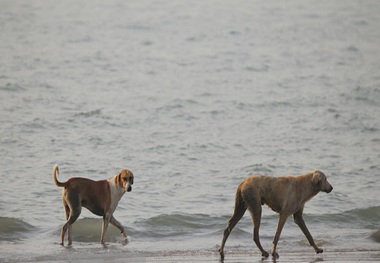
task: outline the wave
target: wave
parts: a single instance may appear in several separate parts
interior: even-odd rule
[[[195,229],[198,234],[205,233],[211,231],[217,227],[220,227],[220,219],[208,215],[202,214],[196,214],[174,213],[171,214],[163,214],[149,218],[145,220],[136,223],[140,230],[144,229],[150,233],[153,237],[169,237],[194,234]]]
[[[102,109],[95,109],[97,110],[93,110],[86,112],[81,112],[74,115],[74,117],[83,117],[88,118],[93,116],[97,116],[102,114]]]
[[[73,225],[72,236],[73,234],[73,239],[79,242],[99,242],[101,236],[102,222],[102,218],[83,218],[77,220]],[[121,235],[119,230],[115,227],[110,224],[108,227],[105,237],[107,241],[115,242],[119,240]],[[132,233],[131,229],[126,228],[126,233]],[[60,232],[60,228],[59,230],[58,232]]]
[[[192,214],[175,213],[171,214],[163,214],[144,219],[139,219],[132,222],[121,222],[124,227],[126,234],[134,239],[137,238],[145,240],[154,240],[164,238],[187,238],[193,235],[212,235],[216,232],[222,231],[228,219],[227,217],[224,218],[214,217],[202,214]],[[82,242],[98,242],[100,239],[102,222],[102,218],[80,218],[73,225],[73,230],[72,234],[75,241]],[[106,238],[107,242],[118,242],[121,236],[120,232],[117,228],[110,224],[106,233]],[[58,228],[51,234],[59,236],[60,228]]]
[[[161,214],[144,219],[136,219],[132,222],[122,222],[125,228],[126,234],[134,239],[149,240],[155,240],[159,239],[168,240],[180,240],[195,236],[209,238],[219,238],[222,234],[231,215],[217,215],[178,213],[171,213],[169,214]],[[368,233],[368,237],[377,242],[380,242],[378,223],[378,218],[380,218],[380,206],[366,208],[349,210],[341,213],[325,214],[305,214],[305,221],[315,229],[322,229],[326,231],[329,229],[362,229],[362,232]],[[23,239],[29,235],[39,233],[37,228],[21,219],[9,217],[0,217],[0,241],[15,241]],[[83,218],[77,220],[73,226],[73,237],[75,241],[82,242],[99,242],[101,233],[102,222],[102,218]],[[252,226],[250,216],[246,214],[233,231],[233,235],[242,236],[250,236],[252,232]],[[263,215],[262,225],[263,229],[275,229],[278,219],[278,214]],[[120,231],[115,227],[110,224],[107,230],[106,239],[109,242],[117,242],[121,239]],[[61,225],[53,231],[49,231],[50,235],[59,236]],[[272,233],[270,230],[266,236],[264,231],[261,236],[271,238]],[[297,228],[294,224],[289,226]],[[296,234],[298,238],[298,232]]]
[[[11,217],[0,217],[0,241],[15,241],[20,239],[24,237],[26,234],[31,232],[35,230],[35,227],[21,219],[19,219]]]
[[[338,227],[342,227],[344,225],[348,226],[347,227],[360,225],[361,227],[371,229],[375,229],[378,225],[378,221],[380,217],[380,206],[375,206],[377,207],[372,207],[356,209],[351,210],[340,213],[327,214],[319,215],[307,215],[310,219],[310,220]]]
[[[0,90],[11,92],[21,92],[26,90],[26,89],[17,83],[7,83],[7,84],[0,86]]]
[[[217,236],[221,235],[231,215],[225,215],[215,216],[204,214],[171,213],[169,214],[162,214],[144,219],[138,219],[133,222],[122,222],[125,228],[127,235],[136,238],[151,239],[164,238],[187,238],[194,235],[201,236]],[[331,214],[305,214],[305,220],[308,224],[318,226],[322,229],[333,229],[338,227],[349,229],[353,227],[372,230],[378,230],[378,218],[380,218],[380,206],[361,209],[355,209],[341,213]],[[73,227],[73,236],[77,241],[86,242],[96,242],[99,240],[101,231],[101,218],[84,218],[76,221]],[[252,230],[252,226],[250,217],[247,213],[235,228],[233,232],[242,235],[250,235]],[[275,229],[278,219],[278,214],[263,215],[262,226],[266,229]],[[109,225],[106,235],[107,239],[111,241],[117,241],[120,237],[120,232],[115,226]]]
[[[152,237],[164,237],[186,235],[186,236],[195,234],[202,235],[211,235],[220,234],[224,229],[231,215],[212,216],[203,214],[172,213],[174,214],[163,214],[132,224],[137,226],[139,231],[148,231]],[[320,225],[324,230],[329,228],[334,229],[338,227],[350,229],[354,227],[369,230],[378,230],[378,220],[380,217],[380,206],[372,207],[349,210],[341,213],[327,214],[305,214],[305,221],[310,224]],[[264,215],[262,222],[265,228],[271,227],[275,228],[277,224],[278,218],[277,214]],[[247,213],[236,227],[241,231],[251,233],[251,222],[250,217]]]
[[[129,223],[121,222],[124,227],[127,236],[146,240],[155,240],[158,238],[177,238],[181,236],[188,237],[193,234],[212,229],[215,224],[215,220],[210,216],[198,214],[163,214],[149,218],[137,220]],[[80,218],[73,225],[72,235],[74,240],[78,242],[99,242],[101,233],[102,223],[102,218]],[[120,232],[117,228],[110,224],[108,227],[106,234],[106,238],[107,242],[118,242],[121,236]],[[60,228],[58,228],[51,234],[59,237]],[[227,221],[223,220],[224,224]]]
[[[149,219],[145,220],[145,224],[152,227],[158,225],[162,227],[168,227],[195,228],[199,228],[209,226],[211,221],[212,221],[212,217],[207,215],[201,214],[192,214],[176,213],[171,214],[163,214],[149,218]]]

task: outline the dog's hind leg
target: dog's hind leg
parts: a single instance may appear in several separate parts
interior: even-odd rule
[[[239,187],[238,190],[236,194],[234,212],[228,223],[226,228],[224,231],[224,233],[220,249],[219,248],[220,255],[223,260],[224,257],[224,247],[227,239],[232,230],[235,226],[240,220],[243,216],[246,210],[245,204],[241,196],[241,192]]]
[[[70,214],[70,209],[66,202],[64,201],[63,200],[63,205],[65,213],[66,221],[66,222],[62,228],[61,230],[60,239],[61,240],[60,245],[64,246],[64,237],[66,233],[67,227],[65,227],[69,218]]]
[[[70,209],[70,213],[69,218],[65,224],[63,226],[61,232],[61,244],[63,247],[64,243],[64,238],[65,234],[69,229],[68,238],[69,238],[68,241],[70,246],[72,242],[71,231],[71,225],[76,221],[79,216],[81,212],[81,208],[79,207],[76,208],[71,210]]]
[[[63,197],[63,203],[66,215],[66,222],[63,226],[61,232],[61,244],[63,247],[64,243],[64,237],[67,231],[68,233],[68,242],[70,246],[72,243],[72,239],[71,232],[72,225],[78,218],[81,213],[81,204],[80,197],[77,195],[73,194],[69,194],[64,192]]]
[[[69,225],[67,230],[68,236],[68,245],[71,245],[72,243],[72,225]],[[70,210],[69,206],[65,203],[64,204],[64,208],[66,216],[66,223],[69,220],[70,216]],[[61,245],[63,245],[63,240],[61,240]]]

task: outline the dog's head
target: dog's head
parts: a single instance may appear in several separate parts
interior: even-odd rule
[[[126,169],[122,170],[120,172],[116,177],[115,180],[116,185],[117,185],[124,189],[124,191],[130,192],[131,190],[132,192],[132,185],[134,181],[134,177],[132,172]]]
[[[333,188],[329,182],[328,182],[326,177],[324,173],[318,170],[317,170],[313,172],[312,181],[312,182],[316,187],[319,191],[324,191],[322,192],[330,193],[333,189]]]

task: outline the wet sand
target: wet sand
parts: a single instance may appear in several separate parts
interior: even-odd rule
[[[204,252],[200,253],[194,252],[165,253],[145,255],[139,254],[128,254],[124,257],[120,257],[120,254],[113,256],[112,254],[92,256],[88,255],[83,257],[79,255],[65,259],[61,258],[53,260],[45,260],[41,258],[25,262],[50,262],[54,263],[73,262],[80,262],[78,263],[91,262],[95,263],[102,262],[118,262],[154,263],[158,262],[173,263],[181,262],[182,263],[210,262],[223,263],[247,263],[258,262],[262,263],[279,262],[380,262],[380,248],[379,250],[357,251],[343,251],[325,252],[322,254],[318,254],[302,252],[282,253],[279,259],[275,260],[270,257],[268,258],[263,258],[257,253],[233,252],[226,254],[224,261],[221,261],[218,253],[212,252],[208,254]]]
[[[154,256],[146,258],[146,262],[181,262],[185,263],[196,262],[221,262],[225,263],[266,262],[380,262],[380,250],[376,251],[367,251],[333,252],[327,252],[322,254],[306,253],[305,252],[299,253],[282,253],[279,259],[275,260],[270,257],[264,260],[259,254],[234,254],[226,255],[224,261],[221,261],[217,253],[206,255],[180,255]]]

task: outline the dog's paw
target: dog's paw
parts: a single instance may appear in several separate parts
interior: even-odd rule
[[[315,250],[317,254],[322,253],[323,253],[323,249],[318,248]]]
[[[273,259],[278,259],[279,258],[279,254],[277,252],[273,252],[272,255]]]
[[[120,240],[120,243],[124,246],[128,245],[131,241],[131,238],[128,236],[124,236],[126,237],[122,237]]]
[[[223,249],[219,249],[218,251],[219,251],[221,259],[224,259],[224,253]]]
[[[265,258],[269,257],[269,253],[265,251],[262,252],[262,257],[266,257]]]

